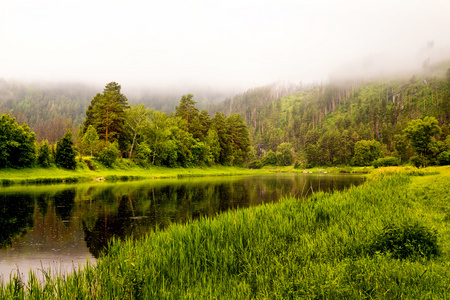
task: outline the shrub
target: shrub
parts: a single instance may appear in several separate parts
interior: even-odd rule
[[[418,168],[427,165],[427,161],[424,157],[417,155],[410,157],[410,162],[416,167]]]
[[[390,156],[388,157],[380,158],[374,161],[373,164],[374,168],[390,166],[396,166],[400,165],[400,163],[399,159],[395,157]]]
[[[266,155],[262,158],[262,161],[263,165],[276,165],[277,161],[277,158],[275,153],[271,150],[269,150]]]
[[[97,155],[97,160],[102,164],[107,167],[111,167],[118,157],[119,151],[116,144],[115,143],[111,144],[110,144],[102,149]]]
[[[427,228],[415,222],[412,224],[402,224],[404,225],[390,224],[386,225],[375,238],[374,241],[370,247],[370,251],[373,255],[376,252],[391,253],[393,258],[402,259],[420,257],[425,257],[428,259],[432,256],[439,254],[437,242],[437,235],[436,231]]]
[[[437,156],[437,158],[439,165],[450,165],[450,151],[445,151],[441,153]]]
[[[248,163],[247,167],[251,169],[258,169],[262,168],[263,165],[260,160],[252,160],[252,161]]]

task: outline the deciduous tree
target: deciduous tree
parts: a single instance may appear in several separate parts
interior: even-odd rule
[[[16,123],[14,118],[9,115],[0,115],[0,168],[11,167],[31,167],[35,160],[35,136],[34,132],[31,132],[29,127],[25,124],[21,126]]]

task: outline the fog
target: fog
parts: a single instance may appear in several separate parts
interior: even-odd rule
[[[403,70],[420,70],[424,66],[449,57],[450,2],[446,0],[383,0],[379,1],[357,0],[336,1],[328,0],[309,1],[283,0],[238,0],[225,1],[189,0],[148,1],[82,0],[5,0],[0,9],[0,78],[49,82],[73,81],[95,85],[101,89],[107,82],[116,81],[125,89],[167,89],[186,90],[183,95],[191,89],[231,90],[237,91],[278,81],[298,82],[308,83],[326,81],[330,78],[374,75],[399,72]]]

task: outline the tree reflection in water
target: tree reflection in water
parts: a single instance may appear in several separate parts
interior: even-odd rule
[[[152,232],[157,228],[163,229],[173,223],[181,223],[204,216],[213,217],[218,213],[231,209],[236,209],[269,202],[274,202],[289,195],[303,197],[313,192],[340,189],[363,182],[365,178],[353,176],[327,176],[312,174],[279,174],[275,175],[245,176],[239,177],[194,178],[178,180],[158,180],[134,182],[126,182],[70,185],[66,187],[57,186],[41,187],[32,194],[5,194],[0,192],[1,218],[1,246],[5,247],[11,244],[15,237],[26,234],[28,229],[33,227],[33,220],[45,219],[43,227],[68,228],[47,231],[57,235],[76,235],[80,230],[84,235],[84,245],[96,259],[113,237],[123,239],[128,237],[139,238]],[[61,240],[67,241],[72,238],[59,236]],[[77,239],[73,243],[80,243]]]

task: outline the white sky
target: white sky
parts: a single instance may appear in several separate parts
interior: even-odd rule
[[[350,63],[388,61],[387,68],[412,62],[415,57],[420,65],[429,53],[425,50],[428,42],[434,41],[432,51],[436,53],[450,49],[450,0],[308,0],[220,0],[160,0],[156,1],[72,0],[0,0],[0,78],[51,81],[76,81],[103,85],[111,81],[119,82],[122,86],[165,86],[185,84],[248,88],[277,81],[307,82],[327,79],[330,72]]]

